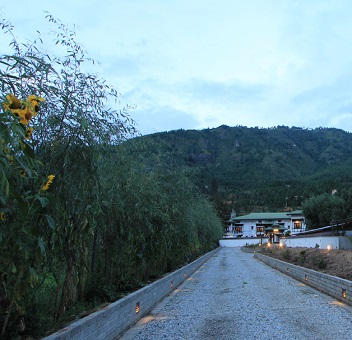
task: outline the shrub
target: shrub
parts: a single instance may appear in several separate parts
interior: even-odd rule
[[[327,266],[327,262],[325,260],[322,256],[318,256],[313,259],[313,265],[319,268],[320,269],[325,269]]]
[[[284,259],[289,260],[291,257],[291,251],[288,249],[286,249],[284,250],[282,255]]]
[[[301,263],[304,263],[306,259],[307,255],[307,251],[306,250],[302,250],[300,253],[300,255],[299,259]]]

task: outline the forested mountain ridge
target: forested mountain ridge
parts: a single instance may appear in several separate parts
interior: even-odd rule
[[[250,128],[241,126],[231,127],[223,125],[217,128],[200,130],[177,130],[143,136],[129,142],[133,144],[138,140],[144,143],[152,143],[146,148],[148,152],[143,161],[150,166],[154,165],[181,168],[192,169],[194,179],[202,191],[212,196],[216,196],[228,204],[228,209],[234,209],[239,212],[245,212],[261,210],[281,210],[287,207],[299,208],[303,200],[317,194],[329,193],[333,190],[344,190],[352,184],[352,134],[339,129],[329,128],[306,129],[295,127],[280,126],[273,128]]]

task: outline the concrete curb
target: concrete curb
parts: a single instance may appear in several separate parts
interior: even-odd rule
[[[338,300],[352,306],[352,281],[351,281],[334,276],[322,273],[295,265],[264,255],[258,253],[254,253],[254,257],[264,263],[296,279],[333,297]]]
[[[46,340],[86,339],[111,339],[116,337],[125,331],[145,315],[161,300],[176,288],[211,257],[220,250],[220,246],[189,264],[169,274],[147,286],[107,306],[103,309],[73,323],[61,330],[43,339]]]

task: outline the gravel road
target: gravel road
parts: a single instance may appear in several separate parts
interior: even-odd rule
[[[223,248],[215,255],[191,277],[179,286],[177,290],[164,300],[145,318],[123,336],[123,340],[135,339],[142,340],[149,339],[153,340],[162,339],[176,340],[181,339],[303,339],[352,339],[352,309],[317,291],[269,267],[253,258],[253,254],[245,253],[238,248]]]

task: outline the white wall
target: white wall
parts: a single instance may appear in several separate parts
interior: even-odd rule
[[[284,244],[288,247],[300,247],[315,248],[318,244],[320,249],[327,249],[329,245],[332,249],[340,249],[339,244],[339,236],[317,236],[315,237],[299,237],[281,238],[281,242],[286,243]]]
[[[320,249],[327,249],[329,245],[331,249],[352,249],[352,239],[346,236],[325,236],[303,237],[281,237],[280,240],[282,242],[288,247],[300,247],[315,248],[318,243]],[[240,238],[223,239],[219,241],[220,247],[242,247],[248,245],[256,244],[260,243],[260,238],[245,238]],[[263,244],[268,242],[267,237],[262,239]]]
[[[260,243],[261,238],[232,238],[230,239],[223,239],[219,241],[220,248],[221,247],[241,247],[246,245],[246,244],[250,245],[252,244],[256,244]],[[262,238],[263,244],[268,242],[268,239],[266,238]]]

